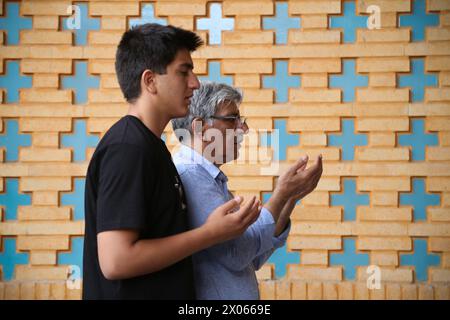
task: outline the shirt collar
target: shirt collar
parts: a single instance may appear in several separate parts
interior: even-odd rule
[[[178,156],[185,160],[185,163],[190,164],[198,164],[204,168],[215,180],[220,173],[221,173],[226,177],[220,169],[207,159],[195,150],[188,146],[182,144],[178,152]]]

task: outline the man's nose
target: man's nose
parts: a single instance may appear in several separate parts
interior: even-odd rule
[[[200,83],[195,73],[192,73],[192,75],[190,79],[189,86],[191,88],[195,90],[195,89],[199,89],[200,85]]]

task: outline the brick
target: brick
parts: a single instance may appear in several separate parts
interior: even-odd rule
[[[308,132],[303,134],[302,133],[301,142],[302,146],[326,146],[327,144],[327,137],[324,133],[320,133]]]
[[[327,266],[328,262],[328,255],[326,250],[324,251],[316,251],[302,250],[301,256],[302,264],[303,265],[323,265]]]
[[[370,73],[369,78],[369,86],[372,87],[395,87],[396,83],[396,74],[392,72],[388,73]]]
[[[438,300],[449,300],[450,298],[450,287],[449,289],[448,285],[438,285],[436,286],[435,287],[435,299]]]
[[[84,59],[114,59],[116,50],[116,46],[114,45],[104,45],[100,46],[96,46],[90,47],[87,46],[83,47],[82,55],[81,58]]]
[[[191,1],[188,3],[179,1],[177,2],[157,2],[155,7],[157,12],[158,16],[169,16],[174,15],[189,16],[193,15],[198,16],[206,16],[206,4],[202,1]]]
[[[323,299],[326,300],[337,300],[338,296],[338,292],[337,285],[333,283],[323,283]]]
[[[426,39],[429,41],[443,41],[450,40],[450,29],[448,28],[427,28],[426,31]]]
[[[12,235],[62,235],[66,234],[73,235],[84,235],[84,221],[70,222],[57,221],[53,222],[35,222],[23,222],[19,223],[15,222],[5,222],[0,225],[0,230],[3,234]]]
[[[106,59],[100,59],[98,60],[90,61],[88,65],[89,71],[89,72],[97,74],[104,74],[106,73],[115,75],[115,71],[114,60]]]
[[[425,100],[430,102],[434,102],[434,101],[438,102],[445,101],[449,101],[450,99],[450,88],[427,88],[425,91]]]
[[[59,82],[58,75],[52,74],[34,74],[33,77],[33,86],[36,88],[52,88],[57,89],[59,85]]]
[[[328,206],[329,204],[329,197],[328,192],[323,192],[315,191],[315,192],[302,199],[303,204],[306,206]],[[325,160],[325,156],[324,154],[324,158]]]
[[[69,250],[69,237],[65,235],[60,235],[58,236],[19,236],[17,239],[17,249],[20,250]]]
[[[33,283],[21,283],[20,286],[20,299],[23,300],[34,300],[35,298],[35,284]]]
[[[293,30],[289,32],[289,42],[292,43],[310,44],[323,43],[333,43],[335,44],[340,42],[340,32],[337,30],[303,30],[301,31],[297,30]]]
[[[188,30],[194,30],[194,21],[193,17],[189,16],[169,16],[168,18],[169,24],[174,25],[174,26]]]
[[[260,1],[256,2],[252,1],[228,1],[223,3],[223,15],[242,15],[246,16],[261,15],[274,15],[274,4],[270,1]]]
[[[407,2],[400,0],[367,0],[362,2],[358,2],[357,5],[356,9],[358,13],[365,13],[370,5],[376,5],[380,7],[380,11],[382,12],[382,16],[386,11],[386,13],[395,12],[409,12],[410,10],[410,4]]]
[[[435,269],[431,268],[429,271],[431,278],[431,282],[441,282],[448,283],[450,280],[450,270],[446,269]]]
[[[127,25],[126,17],[122,16],[102,16],[101,23],[101,29],[104,30],[125,30]]]
[[[335,0],[321,1],[315,1],[310,0],[306,1],[293,2],[289,4],[289,13],[292,14],[337,14],[341,13],[341,5],[340,1]]]
[[[259,88],[261,84],[260,83],[260,79],[259,75],[253,74],[236,74],[234,80],[234,85],[239,88]]]
[[[244,15],[246,16],[238,15],[235,19],[235,30],[260,30],[261,26],[261,17],[258,15],[252,16]]]
[[[446,56],[430,56],[425,58],[425,69],[428,71],[445,71],[450,70],[450,57]]]
[[[361,58],[357,59],[357,64],[356,66],[357,72],[409,72],[410,70],[410,60],[406,57],[379,57],[375,58]]]
[[[19,155],[21,162],[44,162],[48,161],[61,162],[70,162],[71,158],[71,154],[70,150],[66,149],[42,148],[28,148],[20,150]]]
[[[386,299],[389,300],[401,300],[401,288],[400,284],[386,284]]]
[[[429,237],[429,250],[432,251],[438,252],[439,251],[450,251],[450,239],[448,238],[435,237],[431,237],[430,239]]]
[[[303,74],[302,77],[302,88],[327,88],[328,84],[328,77],[326,73],[320,74]]]
[[[409,150],[405,148],[385,148],[379,147],[377,148],[360,148],[356,149],[356,158],[362,161],[409,161]]]
[[[16,268],[16,279],[24,281],[37,280],[65,280],[67,277],[67,266],[54,266],[50,267],[46,266],[33,266],[33,267],[25,265],[18,265]]]
[[[370,263],[375,265],[382,266],[389,266],[393,267],[398,266],[399,262],[398,254],[397,251],[372,251],[371,254],[371,261]]]
[[[428,191],[450,191],[450,178],[444,177],[429,177],[427,180],[427,187]]]
[[[344,223],[328,222],[296,222],[291,228],[292,234],[313,235],[350,235],[352,232],[352,225]],[[406,226],[405,228],[405,234],[406,232]]]
[[[123,102],[124,98],[122,92],[118,89],[91,89],[89,90],[88,91],[88,101],[92,103],[100,103]]]
[[[306,207],[296,206],[292,212],[291,219],[295,220],[308,221],[341,221],[341,208],[317,207]]]
[[[431,131],[449,131],[450,125],[450,117],[429,117],[431,118],[427,118],[425,122],[426,130]]]
[[[223,34],[223,43],[227,45],[246,44],[273,44],[274,35],[272,31],[249,31],[229,32],[225,31]]]
[[[292,234],[289,238],[289,242],[290,248],[294,250],[298,250],[302,249],[304,250],[313,249],[336,250],[340,250],[342,247],[342,242],[340,237],[322,236],[297,236],[293,231]]]
[[[71,181],[70,177],[48,177],[44,178],[36,177],[22,177],[20,183],[21,191],[71,191],[72,187]]]
[[[29,1],[25,1],[21,4],[20,11],[22,15],[39,15],[43,16],[54,15],[67,15],[67,7],[73,4],[69,1],[51,1],[39,2]],[[33,24],[34,28],[36,26]]]
[[[21,102],[32,102],[51,103],[55,102],[72,103],[72,92],[69,90],[63,90],[45,89],[39,88],[41,89],[36,89],[25,89],[21,90],[20,94],[20,98]]]
[[[429,160],[433,161],[437,161],[450,160],[450,147],[433,147],[431,148],[427,148],[426,153],[428,161]]]
[[[379,289],[374,289],[369,291],[370,300],[385,300],[386,298],[385,293],[385,289],[384,285],[381,285]]]
[[[387,133],[376,132],[369,135],[369,143],[371,146],[384,147],[394,147],[396,144],[396,137],[395,133],[391,132]],[[380,149],[375,149],[378,150]]]
[[[411,250],[412,246],[410,237],[359,237],[357,244],[358,250],[397,250],[397,251],[401,250],[405,251],[406,250]]]
[[[405,88],[405,89],[378,88],[372,88],[368,89],[362,88],[357,90],[357,101],[362,102],[409,102],[409,89]]]
[[[408,235],[408,225],[401,223],[388,222],[384,223],[378,222],[361,222],[360,224],[355,224],[351,230],[351,235],[368,236],[404,236]]]
[[[249,88],[245,90],[244,97],[244,102],[272,102],[273,100],[273,90],[263,90],[257,89]]]
[[[93,31],[89,32],[88,37],[88,43],[92,45],[101,44],[110,44],[117,45],[119,42],[123,34],[123,31],[119,31],[111,30],[113,31],[108,31],[102,30],[104,31]]]
[[[298,118],[292,117],[294,118],[289,119],[287,128],[289,132],[316,131],[340,131],[340,118]]]
[[[275,296],[277,300],[290,300],[291,298],[291,284],[289,281],[283,280],[281,281],[277,281],[276,283],[275,292]]]
[[[310,300],[321,300],[323,297],[323,291],[322,284],[320,283],[308,283],[307,286],[307,299]]]
[[[14,283],[7,283],[5,284],[4,295],[4,299],[7,300],[19,300],[20,296],[20,285],[16,282]]]
[[[360,120],[364,117],[400,117],[409,115],[409,108],[408,110],[409,105],[404,103],[394,102],[372,102],[370,103],[366,103],[356,104],[353,109],[353,115],[358,117]]]
[[[23,30],[20,35],[20,42],[23,44],[66,44],[70,45],[72,42],[72,33],[68,31],[64,31],[36,30]]]
[[[119,120],[119,118],[90,118],[87,125],[89,133],[90,132],[106,132],[113,124]]]
[[[63,283],[59,282],[60,283],[52,283],[50,289],[50,299],[60,300],[64,300],[65,298],[66,283],[62,282]]]
[[[98,1],[100,2],[95,2],[89,3],[89,14],[95,16],[104,16],[102,15],[111,16],[140,16],[139,7],[139,3],[129,3],[131,2],[125,3],[106,2],[102,2]],[[157,5],[157,11],[160,16],[162,14],[159,9]]]
[[[433,236],[442,237],[440,236],[446,237],[450,236],[450,224],[440,222],[442,223],[427,223],[415,224],[413,223],[408,226],[408,235],[413,236]]]
[[[372,192],[371,195],[371,201],[372,205],[377,206],[397,206],[398,204],[398,194],[395,192],[384,192],[380,191],[382,192]]]
[[[363,29],[357,30],[357,42],[369,43],[378,42],[384,43],[389,42],[397,42],[395,43],[402,42],[407,43],[410,39],[410,34],[408,29],[405,29],[393,29],[367,30]]]
[[[302,89],[290,89],[290,101],[295,102],[306,102],[304,103],[313,102],[341,102],[341,91],[338,89],[330,89],[326,90],[321,88],[304,88]]]
[[[297,281],[292,281],[291,294],[293,300],[306,300],[307,297],[306,284],[305,282]]]
[[[445,0],[430,0],[428,3],[427,9],[431,11],[441,11],[450,10],[450,4]]]
[[[63,207],[41,206],[25,206],[18,208],[18,220],[24,221],[49,220],[70,220],[70,207]]]
[[[406,116],[401,118],[361,118],[357,119],[356,126],[357,131],[409,131],[409,120]]]
[[[58,17],[56,16],[43,16],[35,15],[33,18],[33,27],[36,29],[57,30],[59,22],[58,21]]]
[[[72,290],[68,288],[66,288],[66,299],[69,300],[81,300],[82,298],[82,290],[74,289]]]
[[[380,267],[381,276],[381,280],[382,284],[395,282],[412,283],[413,281],[413,276],[412,269],[406,268],[394,269],[390,267]],[[367,281],[369,274],[366,273],[366,267],[358,267],[358,279],[361,281]],[[376,290],[372,290],[372,292],[374,291]]]
[[[369,291],[367,287],[366,283],[355,283],[354,288],[354,296],[355,300],[368,300],[369,298]]]
[[[260,269],[256,271],[256,274],[258,281],[264,280],[268,280],[272,279],[272,275],[273,275],[272,269],[270,265],[264,265]]]
[[[72,73],[72,60],[39,59],[40,60],[34,59],[23,59],[21,63],[21,69],[23,73]]]
[[[410,191],[410,179],[406,177],[391,177],[387,179],[383,177],[359,177],[357,186],[358,186],[360,191]]]
[[[431,285],[426,285],[422,284],[418,286],[419,291],[418,294],[418,299],[421,300],[432,300],[434,299],[434,295],[433,288]]]
[[[56,147],[56,149],[59,145],[59,137],[58,133],[51,133],[47,132],[43,133],[39,132],[36,132],[32,134],[32,145],[36,147]]]
[[[300,18],[302,18],[301,23],[303,29],[318,28],[323,28],[323,29],[327,28],[328,24],[327,16],[318,14],[316,15],[304,15]]]
[[[337,73],[341,72],[341,63],[340,59],[291,59],[289,66],[289,72],[294,73],[325,73],[323,72],[332,73]]]
[[[232,177],[228,182],[228,187],[232,190],[250,190],[271,191],[273,188],[273,182],[272,177]]]
[[[234,60],[226,60],[222,62],[222,72],[225,74],[239,73],[240,74],[249,74],[272,73],[273,65],[272,60],[268,59],[242,60],[242,59],[238,60],[232,59]]]
[[[359,207],[357,210],[359,217],[361,221],[395,221],[399,222],[406,221],[412,221],[412,213],[411,208],[403,208],[381,207]]]
[[[109,89],[110,88],[119,89],[120,87],[117,79],[115,75],[111,75],[107,74],[109,75],[101,75],[101,88],[105,88]]]
[[[417,286],[413,284],[409,285],[402,285],[401,290],[402,288],[402,299],[405,300],[417,300],[417,294],[418,294],[417,290]]]
[[[443,86],[450,86],[450,72],[446,72],[444,71],[439,73],[439,83]]]
[[[48,283],[41,283],[37,282],[36,285],[35,292],[36,290],[36,299],[39,300],[48,300],[50,297],[50,284]]]
[[[354,287],[353,289],[353,284],[349,282],[347,282],[337,283],[338,295],[339,300],[353,300],[354,296],[353,295]]]
[[[275,282],[273,281],[262,281],[259,283],[259,287],[260,295],[261,300],[271,300],[275,299]]]
[[[30,255],[30,264],[33,265],[56,265],[56,252],[54,251],[44,251],[38,250],[40,251],[32,251]]]

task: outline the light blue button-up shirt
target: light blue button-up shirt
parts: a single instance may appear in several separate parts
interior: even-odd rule
[[[274,237],[275,223],[272,214],[264,207],[257,221],[253,224],[239,237],[211,247],[193,255],[194,273],[197,299],[259,299],[259,293],[257,279],[255,273],[266,261],[276,248],[282,247],[285,243],[290,229],[290,223],[280,236]],[[233,197],[226,186],[227,178],[220,169],[201,155],[189,147],[182,145],[178,153],[174,155],[173,159],[183,183],[187,202],[190,228],[195,228],[204,224],[210,213]]]

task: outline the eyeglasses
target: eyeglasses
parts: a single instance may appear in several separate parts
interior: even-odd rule
[[[232,115],[228,116],[212,116],[209,118],[220,120],[232,121],[236,124],[234,125],[246,125],[247,118],[246,117],[242,117],[239,115]]]

